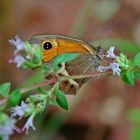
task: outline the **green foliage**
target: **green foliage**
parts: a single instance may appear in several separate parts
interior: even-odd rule
[[[133,86],[134,84],[133,71],[128,70],[125,74],[125,72],[121,74],[121,76],[122,80],[128,84]]]
[[[41,112],[45,109],[47,100],[46,99],[47,96],[43,94],[36,94],[34,95],[30,95],[26,100],[26,101],[30,107],[30,111],[27,113],[33,114],[37,114]]]
[[[32,53],[32,49],[31,49],[33,46],[27,42],[25,42],[24,49],[25,47],[25,52],[30,53]]]
[[[135,80],[139,79],[140,77],[140,72],[139,68],[140,64],[140,52],[139,52],[135,55],[134,59],[131,60],[127,59],[126,55],[125,55],[121,53],[117,61],[120,65],[121,67],[122,72],[121,73],[122,80],[127,83],[133,86],[135,82]]]
[[[9,101],[10,105],[13,106],[17,105],[21,99],[22,96],[20,91],[21,90],[17,89],[15,90],[10,94]]]
[[[123,70],[127,70],[131,67],[131,63],[130,62],[132,61],[129,60],[125,54],[121,53],[120,52],[119,58],[118,56],[117,61],[122,69]]]
[[[25,42],[24,45],[24,49],[23,53],[24,52],[21,56],[25,59],[25,61],[21,66],[21,68],[26,68],[24,69],[30,68],[34,69],[41,66],[42,64],[42,52],[41,47],[40,47],[37,45],[32,45],[27,42]]]
[[[7,114],[0,112],[0,124],[4,123],[8,118]]]
[[[140,79],[140,72],[135,71],[134,74],[135,79],[138,80]]]
[[[57,89],[56,91],[55,89],[56,100],[59,105],[63,108],[67,110],[68,110],[68,103],[66,98],[64,94],[61,90]]]
[[[42,56],[42,51],[40,46],[36,45],[32,45],[27,42],[26,41],[24,46],[26,54],[28,54],[32,56],[38,60],[41,60]]]
[[[121,76],[122,80],[128,84],[132,86],[134,86],[135,80],[136,79],[134,74],[133,70],[127,70],[127,71],[122,73]]]
[[[38,62],[39,59],[39,62],[42,58],[42,51],[40,47],[38,46],[34,53],[34,55]]]
[[[48,104],[55,106],[58,106],[58,104],[56,100],[52,98],[49,98],[48,100]]]
[[[133,66],[140,66],[140,52],[138,52],[134,58],[133,62]]]
[[[55,72],[59,69],[58,65],[63,62],[68,62],[74,59],[80,55],[79,53],[65,53],[63,54],[62,54],[55,58],[53,64],[53,68]]]
[[[43,69],[45,74],[48,74],[50,71],[50,67],[47,65],[43,65]]]
[[[134,84],[134,74],[133,70],[129,70],[131,69],[127,70],[126,75],[128,83],[133,86]]]
[[[0,85],[0,95],[4,96],[5,97],[9,96],[10,89],[11,87],[11,83],[9,82],[5,83],[4,83]]]

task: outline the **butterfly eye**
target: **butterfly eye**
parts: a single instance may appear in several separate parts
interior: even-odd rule
[[[43,46],[44,50],[48,50],[52,48],[52,44],[50,42],[47,42],[43,43]]]

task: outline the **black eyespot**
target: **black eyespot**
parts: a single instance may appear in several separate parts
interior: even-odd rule
[[[68,79],[67,81],[66,79],[64,82],[65,85],[68,85],[69,83]]]
[[[52,48],[52,44],[50,42],[46,42],[43,44],[43,48],[46,50],[48,50]]]

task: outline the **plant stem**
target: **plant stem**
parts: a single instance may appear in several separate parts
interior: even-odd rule
[[[68,79],[73,79],[73,80],[85,78],[96,77],[100,76],[101,75],[107,75],[113,73],[110,71],[106,71],[108,72],[101,72],[103,73],[99,72],[95,73],[91,73],[87,74],[89,73],[81,75],[80,75],[66,76],[61,78],[60,81],[64,81]]]
[[[30,91],[40,87],[46,86],[52,84],[56,83],[57,81],[58,80],[54,77],[53,76],[50,80],[37,84],[31,87],[21,89],[21,93],[23,94]]]
[[[41,87],[56,83],[56,84],[69,79],[73,79],[73,80],[85,78],[96,77],[103,75],[107,75],[113,73],[110,71],[106,72],[101,72],[103,73],[100,72],[96,73],[92,73],[80,75],[66,76],[61,77],[60,80],[59,80],[54,77],[53,77],[48,81],[43,82],[31,87],[27,88],[23,89],[25,88],[21,89],[21,91],[22,95],[23,94],[30,91],[35,89]]]
[[[20,90],[21,94],[23,94],[33,90],[40,87],[47,86],[51,84],[55,84],[56,85],[61,82],[69,79],[73,79],[73,80],[85,78],[96,77],[103,75],[107,75],[113,73],[110,71],[106,72],[99,73],[101,72],[93,73],[86,74],[80,75],[66,76],[64,76],[59,79],[54,76],[49,80],[41,83],[39,83],[33,86],[26,88],[24,88]],[[4,99],[0,101],[0,105],[2,105],[6,103],[7,102],[7,98]]]
[[[50,80],[40,83],[28,88],[25,88],[21,89],[21,93],[23,94],[30,91],[35,89],[41,87],[56,83],[58,82],[59,83],[66,80],[71,79],[75,80],[78,79],[86,78],[95,77],[102,75],[105,75],[113,73],[110,71],[106,72],[99,73],[101,72],[96,73],[92,73],[80,75],[66,76],[61,77],[59,80],[55,77],[52,77]]]

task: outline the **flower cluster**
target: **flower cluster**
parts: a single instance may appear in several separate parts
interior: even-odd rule
[[[115,62],[111,63],[110,62],[109,66],[98,66],[97,70],[100,72],[103,72],[107,71],[112,70],[113,74],[113,75],[117,75],[120,76],[120,73],[121,71],[119,63]]]
[[[19,120],[20,119],[24,116],[27,111],[28,113],[29,105],[23,101],[21,102],[21,106],[12,107],[11,110],[11,117],[13,118],[17,116],[19,116]]]
[[[121,68],[125,69],[125,70],[130,68],[130,60],[128,60],[127,56],[121,53],[120,54],[118,58],[117,59],[118,64],[119,63]]]
[[[115,55],[114,51],[114,47],[111,47],[107,52],[107,53],[106,57],[112,60],[114,62],[112,62],[107,66],[100,66],[96,69],[100,72],[104,72],[110,70],[112,70],[113,74],[113,75],[117,75],[120,76],[122,71],[125,70],[129,69],[130,67],[130,62],[127,58],[127,56],[122,53],[119,54],[119,56]]]
[[[44,95],[39,94],[39,96],[37,93],[36,95],[32,95],[27,98],[26,101],[27,102],[22,101],[20,106],[12,107],[10,113],[11,111],[11,116],[12,118],[19,117],[19,119],[23,118],[24,117],[29,116],[28,120],[27,121],[24,126],[23,125],[22,131],[26,131],[27,135],[28,133],[28,131],[30,127],[34,130],[35,130],[35,128],[33,124],[33,120],[36,114],[40,113],[41,112],[45,109],[46,105],[46,96]]]
[[[29,105],[23,101],[22,100],[21,106],[12,107],[11,110],[11,117],[14,118],[17,116],[20,118],[18,119],[20,119],[28,114],[30,109]],[[31,115],[22,129],[22,131],[25,131],[25,129],[27,134],[29,129],[31,126],[34,130],[35,128],[33,124],[33,117],[35,116]]]
[[[19,133],[19,129],[15,126],[16,120],[8,117],[7,115],[3,113],[4,114],[0,113],[1,120],[0,121],[0,139],[4,140],[8,140],[10,136],[11,135],[15,132],[13,131],[18,131]]]
[[[116,75],[121,76],[122,80],[127,83],[131,85],[134,85],[135,81],[135,80],[139,79],[140,75],[139,71],[140,63],[140,52],[137,53],[133,59],[128,59],[126,55],[122,53],[121,52],[118,56],[114,54],[114,47],[111,47],[107,52],[107,53],[106,57],[110,59],[111,59],[111,63],[107,66],[100,66],[96,69],[100,72],[103,72],[111,70],[113,73],[113,75]]]
[[[10,58],[9,63],[15,63],[17,68],[21,67],[24,68],[35,68],[41,66],[42,62],[41,60],[42,56],[41,49],[40,47],[36,45],[32,45],[27,42],[22,41],[19,37],[20,36],[16,36],[15,39],[13,39],[9,40],[9,43],[14,46],[15,46],[15,49],[13,59],[11,59]]]
[[[104,72],[110,70],[112,70],[113,74],[114,75],[116,75],[120,76],[121,70],[121,66],[119,62],[117,60],[120,58],[116,55],[115,55],[114,51],[114,47],[111,47],[107,52],[107,53],[106,57],[111,59],[114,61],[107,66],[100,66],[96,69],[100,72]]]

